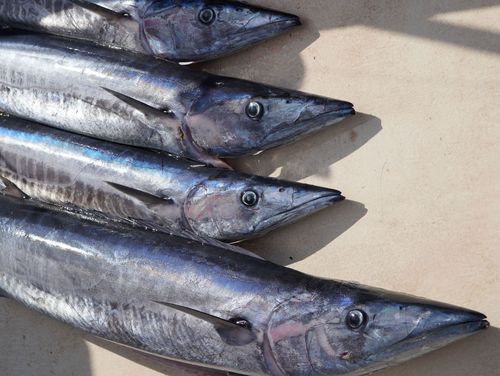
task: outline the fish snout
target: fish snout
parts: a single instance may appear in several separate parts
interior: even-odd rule
[[[335,99],[323,98],[319,97],[311,100],[305,108],[302,118],[302,120],[306,120],[313,119],[316,117],[325,117],[325,121],[331,120],[335,120],[339,118],[344,118],[355,114],[354,105],[350,102]]]
[[[426,315],[419,321],[411,332],[408,338],[414,338],[441,331],[451,331],[456,332],[455,335],[466,335],[482,329],[487,329],[490,325],[484,314],[470,310],[449,306],[434,306],[434,307],[426,309]]]
[[[301,22],[299,17],[295,15],[279,11],[267,9],[260,9],[255,11],[256,15],[247,21],[244,27],[247,30],[267,29],[266,32],[270,34],[278,34],[293,27],[300,26]]]
[[[259,232],[267,232],[279,226],[287,224],[293,223],[303,218],[330,206],[337,202],[343,201],[345,198],[339,190],[306,185],[298,184],[293,189],[286,209],[270,216],[259,223],[256,230]]]

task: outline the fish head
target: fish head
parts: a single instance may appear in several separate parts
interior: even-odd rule
[[[251,154],[294,141],[306,135],[337,123],[355,113],[351,103],[296,91],[282,89],[252,82],[222,77],[213,76],[203,82],[200,95],[194,102],[186,117],[186,121],[195,143],[201,148],[214,155],[226,157]]]
[[[474,311],[410,296],[348,284],[342,284],[330,295],[316,296],[298,297],[287,303],[279,306],[272,315],[267,335],[271,352],[268,358],[275,360],[277,366],[287,374],[330,375],[360,375],[375,371],[407,360],[437,349],[489,326],[484,315]],[[297,373],[297,367],[302,371]]]
[[[143,29],[144,35],[151,49],[157,56],[161,56],[171,61],[182,62],[192,62],[206,60],[226,55],[278,35],[295,26],[300,25],[299,17],[290,14],[253,6],[235,1],[209,0],[187,0],[182,1],[156,0],[147,8],[143,16]]]
[[[229,172],[220,172],[218,176],[208,179],[192,189],[184,206],[184,216],[193,232],[199,235],[225,241],[235,241],[251,238],[262,235],[282,225],[292,222],[328,206],[335,202],[343,199],[340,192],[335,190],[269,178],[251,176]]]

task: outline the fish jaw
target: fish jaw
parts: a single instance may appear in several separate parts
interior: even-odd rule
[[[304,111],[300,114],[295,122],[291,124],[279,124],[273,127],[261,142],[261,148],[265,150],[284,144],[291,143],[311,134],[339,123],[349,117],[355,115],[356,112],[353,104],[349,102],[332,99],[320,98],[322,99],[312,100],[310,104],[304,105]]]
[[[455,342],[466,338],[490,327],[490,323],[486,320],[486,316],[481,314],[471,315],[467,313],[461,314],[453,314],[454,317],[449,324],[441,324],[434,329],[424,330],[425,324],[418,333],[414,333],[405,340],[393,346],[385,352],[374,355],[366,361],[374,364],[374,365],[349,374],[354,376],[361,375],[395,365],[422,356],[451,344]],[[428,323],[430,325],[434,327],[435,323]]]
[[[237,52],[251,46],[262,43],[268,40],[276,37],[295,27],[301,26],[300,18],[297,16],[280,12],[266,11],[267,12],[273,12],[266,16],[261,17],[259,18],[266,20],[254,26],[250,24],[244,29],[217,42],[221,46],[230,42],[232,44],[230,48],[221,48],[221,52],[217,56],[218,58],[227,55]],[[209,57],[200,56],[197,60],[207,60]]]
[[[331,189],[305,185],[295,189],[293,200],[293,205],[287,210],[276,214],[261,221],[256,227],[254,237],[261,236],[279,227],[290,224],[324,209],[338,202],[345,200],[345,198],[339,190]]]

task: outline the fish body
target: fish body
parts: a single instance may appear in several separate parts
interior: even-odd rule
[[[251,154],[295,140],[321,128],[338,122],[354,112],[351,103],[271,87],[242,80],[211,75],[154,59],[74,41],[38,35],[19,35],[0,38],[0,109],[13,115],[71,131],[119,143],[160,150],[213,165],[226,166],[216,157],[230,157]]]
[[[228,241],[236,241],[261,235],[273,229],[317,211],[343,199],[339,191],[275,179],[248,175],[232,171],[207,167],[161,153],[107,142],[63,131],[12,117],[0,117],[0,175],[16,187],[15,192],[47,203],[65,206],[72,206],[94,211],[99,211],[114,219],[133,220],[162,231],[182,233]]]
[[[301,23],[297,17],[293,15],[249,5],[234,1],[190,0],[186,1],[166,0],[128,0],[124,1],[108,0],[0,0],[0,22],[13,27],[88,41],[104,46],[118,48],[137,53],[144,54],[176,62],[193,62],[217,58],[261,42],[280,34]]]
[[[0,198],[0,289],[3,294],[31,308],[99,337],[170,359],[244,375],[303,376],[362,374],[423,354],[488,326],[484,315],[469,310],[345,282],[320,279],[261,260],[164,234],[115,225],[103,226],[66,213],[40,208],[24,199]]]

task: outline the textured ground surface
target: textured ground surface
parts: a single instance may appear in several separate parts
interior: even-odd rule
[[[235,163],[246,171],[340,188],[351,200],[248,245],[274,261],[320,276],[352,280],[445,301],[483,311],[489,315],[493,328],[475,337],[399,367],[382,372],[380,376],[439,376],[500,375],[500,249],[500,170],[498,163],[500,156],[500,7],[498,0],[361,1],[357,0],[251,0],[258,4],[287,9],[304,17],[305,27],[270,43],[222,61],[205,65],[208,70],[353,101],[361,114],[334,129],[325,131],[302,142]],[[0,303],[0,375],[5,376],[125,376],[182,375],[139,358],[116,346],[93,343],[77,332],[3,299]]]

